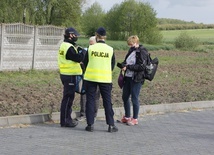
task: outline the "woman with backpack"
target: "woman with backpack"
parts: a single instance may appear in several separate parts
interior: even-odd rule
[[[124,106],[125,114],[121,120],[122,123],[126,123],[128,125],[137,125],[138,123],[138,117],[140,104],[139,101],[139,95],[141,88],[144,83],[145,79],[144,78],[145,67],[146,65],[148,52],[147,51],[143,46],[139,44],[139,40],[138,36],[134,35],[132,36],[131,36],[127,39],[127,43],[130,48],[126,56],[124,61],[121,65],[120,67],[124,73],[124,82],[122,90],[122,98]],[[131,99],[133,106],[133,114],[131,118],[131,112],[130,108],[131,108],[130,104],[130,100],[129,99],[131,95]]]

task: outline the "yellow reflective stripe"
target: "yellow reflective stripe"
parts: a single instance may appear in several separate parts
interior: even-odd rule
[[[111,76],[102,74],[97,75],[99,74],[94,75],[96,74],[90,73],[92,74],[87,74],[87,77],[84,77],[89,80],[90,78],[91,80],[94,79],[95,80],[96,79],[100,81],[105,81],[105,80],[109,81],[111,78]]]
[[[79,73],[72,73],[68,72],[70,73],[66,72],[60,72],[60,74],[65,75],[83,75]]]
[[[92,74],[91,74],[87,76],[88,77],[84,79],[94,79],[95,80],[96,78],[96,81],[104,81],[102,80],[107,81],[112,81],[108,79],[110,78],[108,76],[104,76],[100,75],[101,76],[97,75],[96,76]]]
[[[76,73],[80,73],[81,71],[81,70],[77,68],[78,69],[60,69],[61,72],[65,72]]]
[[[110,83],[112,82],[112,78],[111,74],[112,76],[112,71],[110,70],[104,70],[96,69],[88,68],[85,70],[87,70],[85,74],[84,79],[86,80],[98,82]]]
[[[60,68],[62,68],[73,67],[73,66],[77,67],[77,64],[60,64]]]
[[[71,74],[76,73],[81,73],[82,71],[81,67],[76,64],[61,64],[60,67],[60,72],[63,73],[64,72],[69,73],[70,71]]]
[[[76,69],[80,70],[82,69],[78,66],[74,66],[72,67],[60,67],[60,71],[62,69],[69,69],[78,70]]]
[[[87,73],[90,73],[88,74],[92,73],[95,74],[93,73],[102,74],[108,74],[108,75],[112,73],[111,69],[110,71],[108,70],[103,70],[95,69],[87,68]]]

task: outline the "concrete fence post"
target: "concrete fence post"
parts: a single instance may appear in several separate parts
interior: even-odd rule
[[[37,36],[37,30],[38,30],[37,26],[34,26],[34,35],[33,48],[33,53],[32,57],[33,55],[32,60],[32,69],[36,68],[35,67],[35,54],[36,50]]]
[[[2,65],[3,61],[2,63],[3,59],[3,39],[4,35],[3,34],[4,30],[3,32],[4,26],[3,22],[1,25],[1,28],[0,33],[1,31],[0,36],[1,34],[0,39],[1,37],[0,44],[0,71],[2,71]]]

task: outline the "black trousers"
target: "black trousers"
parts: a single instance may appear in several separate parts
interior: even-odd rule
[[[66,123],[70,123],[72,120],[71,115],[72,111],[72,107],[75,95],[75,90],[76,76],[66,75],[60,75],[60,78],[63,85],[63,95],[61,103],[60,114],[60,123],[61,125],[65,125]]]
[[[112,83],[102,83],[87,81],[85,81],[86,91],[86,114],[87,124],[90,125],[94,124],[95,105],[95,101],[96,95],[97,87],[99,87],[100,91],[103,101],[103,105],[105,112],[106,123],[109,125],[114,125],[114,120],[113,115],[114,117],[114,112],[112,107],[111,96],[112,87]]]
[[[81,106],[80,112],[80,116],[86,116],[86,94],[82,94],[80,97],[80,108]],[[94,117],[96,117],[98,112],[99,106],[100,92],[100,91],[101,90],[97,89],[95,97],[95,113]]]

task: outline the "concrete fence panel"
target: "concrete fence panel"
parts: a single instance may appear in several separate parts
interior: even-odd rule
[[[13,24],[1,24],[0,39],[0,71],[7,70],[18,70],[41,69],[57,69],[57,52],[61,43],[63,39],[64,28],[60,27],[50,26],[37,26],[27,25],[20,23],[15,23]]]

